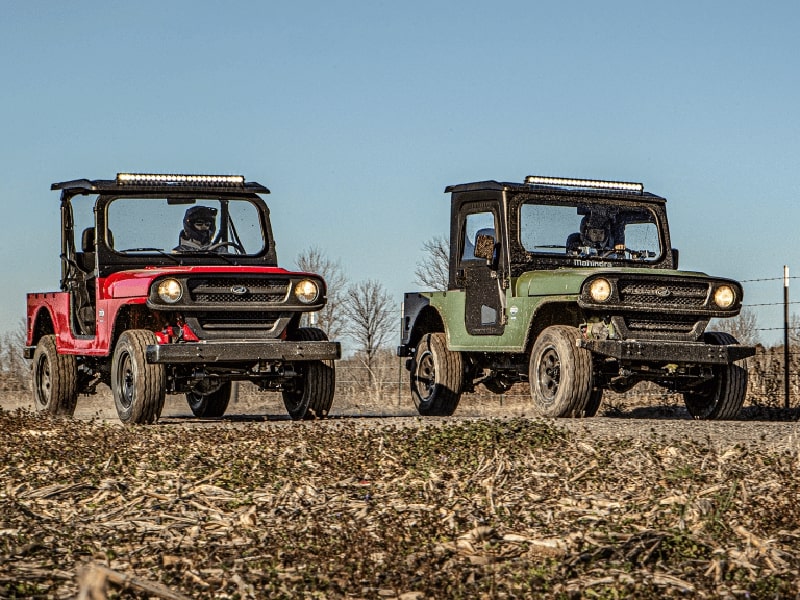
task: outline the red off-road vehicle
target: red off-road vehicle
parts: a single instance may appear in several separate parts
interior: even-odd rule
[[[99,382],[111,387],[119,418],[126,423],[153,423],[160,417],[166,394],[184,394],[196,417],[221,417],[238,392],[238,381],[251,381],[263,390],[281,391],[289,415],[295,419],[326,417],[332,404],[335,380],[334,360],[341,356],[340,343],[329,341],[322,330],[301,326],[301,315],[320,310],[326,302],[326,283],[317,275],[279,269],[267,205],[258,194],[269,194],[268,188],[239,176],[120,174],[113,180],[76,180],[52,184],[51,189],[61,191],[61,291],[28,294],[26,358],[32,359],[33,390],[36,409],[53,414],[73,415],[79,394],[92,394]]]

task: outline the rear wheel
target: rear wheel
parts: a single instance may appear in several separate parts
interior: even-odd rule
[[[713,378],[690,392],[685,392],[683,396],[686,407],[693,418],[713,420],[722,419],[732,419],[737,415],[745,400],[748,380],[746,361],[741,361],[742,365],[733,363],[713,367]],[[710,345],[727,345],[736,344],[737,340],[731,334],[720,332],[706,332],[703,340]]]
[[[535,341],[531,354],[529,366],[529,379],[534,410],[539,416],[552,418],[565,417],[579,417],[586,414],[587,406],[596,412],[602,394],[592,395],[592,356],[588,350],[577,347],[576,342],[580,335],[578,329],[569,326],[557,325],[544,329]]]
[[[333,360],[317,360],[296,363],[295,367],[299,373],[293,388],[282,392],[285,408],[293,420],[326,418],[332,405],[335,389],[335,369]],[[311,327],[297,329],[291,336],[292,341],[327,341],[327,336],[323,330]]]
[[[32,375],[32,382],[35,410],[56,416],[73,416],[77,401],[77,362],[75,356],[59,354],[56,350],[55,335],[45,335],[40,339],[33,356]]]
[[[201,418],[217,418],[223,416],[230,402],[235,400],[238,396],[238,382],[232,382],[228,381],[220,385],[220,387],[211,392],[204,392],[200,386],[186,393],[186,398],[190,408],[195,416]]]
[[[412,397],[419,413],[426,416],[451,416],[455,411],[459,402],[463,387],[464,371],[462,355],[458,352],[449,351],[446,346],[445,333],[436,332],[424,335],[417,346],[413,360],[410,378]]]
[[[157,345],[157,340],[153,332],[146,330],[127,330],[120,335],[112,360],[111,386],[118,415],[122,423],[140,424],[157,422],[163,408],[165,397],[165,371],[163,365],[147,363],[145,354],[147,345]]]

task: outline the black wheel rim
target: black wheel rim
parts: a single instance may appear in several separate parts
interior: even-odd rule
[[[538,388],[543,399],[548,403],[553,402],[558,391],[560,383],[560,370],[561,368],[559,355],[553,346],[548,346],[541,354],[538,362],[537,373],[537,382]]]
[[[424,352],[417,358],[413,384],[418,395],[423,401],[428,399],[432,393],[435,382],[435,364],[433,354],[429,350]]]
[[[290,389],[284,390],[283,394],[284,404],[288,412],[292,415],[296,414],[303,409],[304,395],[304,389],[307,384],[306,378],[308,377],[307,369],[298,366],[297,371],[298,376],[292,381]]]
[[[205,398],[203,395],[193,391],[187,392],[187,397],[188,403],[193,412],[199,411],[203,409]]]
[[[52,392],[52,383],[50,369],[50,362],[46,356],[41,356],[38,361],[37,366],[37,375],[36,386],[38,399],[42,407],[47,407],[50,403]]]
[[[291,391],[285,392],[284,397],[287,410],[291,413],[295,413],[301,409],[302,397],[302,392],[295,391]]]
[[[134,375],[130,355],[126,353],[120,359],[118,379],[119,398],[118,399],[121,406],[126,409],[130,408],[133,404],[134,392]]]

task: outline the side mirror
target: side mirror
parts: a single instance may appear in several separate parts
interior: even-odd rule
[[[671,249],[672,257],[673,269],[678,269],[679,259],[679,253],[678,249],[674,248]]]
[[[493,261],[495,241],[494,237],[490,235],[479,234],[476,239],[474,253],[474,257],[484,259],[490,262]]]

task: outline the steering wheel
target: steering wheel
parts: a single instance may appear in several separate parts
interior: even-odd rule
[[[242,245],[237,242],[228,241],[226,242],[218,242],[211,245],[206,249],[209,251],[213,251],[219,248],[229,246],[236,250],[240,254],[245,254],[246,252]]]

